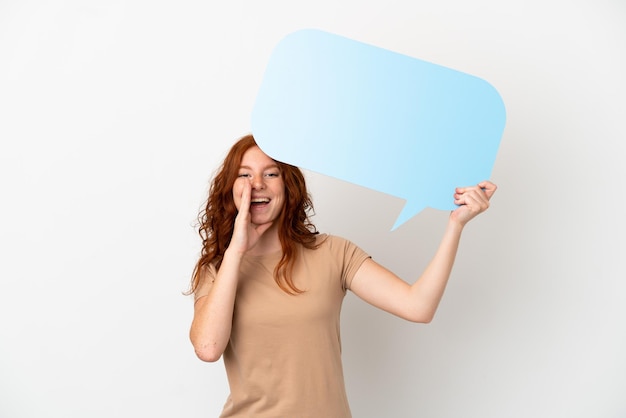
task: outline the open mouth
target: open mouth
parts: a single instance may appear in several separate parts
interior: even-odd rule
[[[251,206],[258,206],[267,204],[271,201],[270,200],[269,198],[255,198],[251,199]]]

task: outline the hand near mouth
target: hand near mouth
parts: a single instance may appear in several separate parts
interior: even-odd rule
[[[253,223],[250,214],[252,186],[250,183],[246,183],[242,191],[240,209],[235,219],[233,234],[229,248],[232,248],[242,255],[253,248],[257,243],[265,231],[271,227],[272,222],[258,225]]]

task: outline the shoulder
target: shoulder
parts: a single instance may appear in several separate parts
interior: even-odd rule
[[[340,254],[351,253],[356,251],[363,252],[356,244],[349,240],[345,238],[339,236],[328,234],[319,234],[316,239],[316,248],[321,250],[325,250],[335,254],[339,253]]]
[[[351,241],[343,237],[325,234],[321,234],[318,238],[318,246],[316,250],[312,250],[317,254],[311,256],[318,261],[317,265],[325,265],[333,269],[340,278],[343,290],[349,289],[352,279],[365,260],[372,257]]]
[[[316,236],[315,248],[328,249],[335,249],[344,247],[350,245],[354,245],[353,243],[346,239],[342,237],[329,234],[325,233],[321,233]]]

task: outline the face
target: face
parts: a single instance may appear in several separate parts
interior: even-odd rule
[[[251,187],[251,199],[250,212],[252,223],[259,225],[272,222],[278,218],[284,206],[284,182],[278,166],[275,162],[257,147],[252,147],[244,153],[239,170],[238,175],[233,187],[233,194],[234,202],[238,210],[240,209],[242,194],[245,187]]]

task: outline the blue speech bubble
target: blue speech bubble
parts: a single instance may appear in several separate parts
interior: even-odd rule
[[[318,30],[301,30],[286,36],[275,48],[270,58],[252,113],[251,127],[258,144],[272,158],[404,199],[406,203],[394,225],[393,230],[427,207],[445,210],[455,209],[452,196],[455,187],[475,184],[490,177],[505,123],[505,108],[500,95],[490,84],[480,78],[417,59]]]

